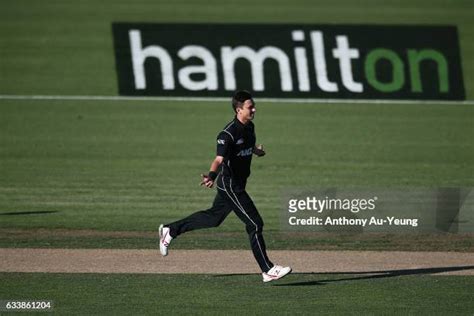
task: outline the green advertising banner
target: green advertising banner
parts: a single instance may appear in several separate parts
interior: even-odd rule
[[[256,97],[283,98],[386,99],[464,100],[465,96],[457,30],[455,26],[333,25],[211,24],[186,24],[112,23],[119,91],[120,95],[139,96],[173,96],[186,97],[199,96],[226,97],[239,88],[250,90]]]

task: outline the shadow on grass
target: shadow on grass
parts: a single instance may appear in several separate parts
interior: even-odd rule
[[[410,269],[394,270],[380,271],[358,272],[342,272],[320,273],[309,273],[312,274],[324,275],[345,274],[352,274],[356,275],[365,274],[371,274],[369,275],[360,276],[354,277],[348,277],[333,279],[329,279],[317,281],[298,282],[282,284],[276,284],[273,286],[300,286],[323,285],[327,283],[346,281],[353,281],[373,279],[377,279],[413,275],[434,274],[439,273],[457,271],[467,270],[474,269],[474,266],[469,266],[442,267],[428,268]],[[303,274],[308,274],[306,273],[300,273]]]
[[[270,283],[274,286],[311,286],[324,285],[328,283],[347,281],[353,281],[375,279],[388,278],[393,277],[413,275],[434,274],[438,273],[458,271],[474,269],[474,264],[469,266],[439,267],[430,268],[408,269],[395,270],[377,271],[355,272],[334,272],[312,273],[292,273],[292,275],[358,275],[353,277],[346,277],[334,279],[327,279],[315,281],[308,281],[288,283],[276,283],[278,284]],[[224,274],[222,275],[216,275],[213,277],[221,277],[241,275],[256,275],[254,274]]]
[[[29,215],[44,214],[48,214],[57,213],[60,211],[25,211],[23,212],[16,212],[0,213],[0,216],[7,216],[24,215]]]

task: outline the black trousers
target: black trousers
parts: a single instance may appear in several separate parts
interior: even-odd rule
[[[231,211],[234,211],[237,216],[245,223],[247,232],[249,236],[251,247],[255,258],[263,272],[268,272],[273,266],[267,255],[264,239],[262,233],[264,223],[253,202],[243,187],[232,185],[232,182],[219,178],[217,181],[217,193],[211,208],[191,214],[191,215],[178,221],[165,225],[170,228],[170,235],[174,238],[186,232],[198,229],[216,227],[220,225]]]

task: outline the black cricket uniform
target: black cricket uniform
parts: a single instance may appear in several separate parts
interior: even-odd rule
[[[167,225],[170,229],[170,235],[174,238],[183,233],[192,230],[219,226],[231,211],[235,212],[238,217],[245,223],[251,246],[254,256],[263,272],[268,272],[273,266],[266,253],[266,248],[262,233],[263,221],[250,197],[245,190],[247,179],[250,175],[250,169],[253,151],[256,141],[254,125],[251,121],[244,126],[236,117],[219,133],[217,140],[217,155],[224,157],[223,162],[219,167],[218,176],[214,182],[217,188],[217,193],[211,208],[197,212],[183,219]]]

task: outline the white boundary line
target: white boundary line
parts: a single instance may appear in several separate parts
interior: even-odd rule
[[[216,97],[159,97],[137,96],[122,96],[66,95],[0,95],[0,100],[63,100],[72,101],[76,100],[89,101],[94,101],[98,100],[103,101],[179,101],[202,102],[223,102],[230,101],[230,98]],[[261,102],[276,103],[305,103],[328,104],[334,104],[338,103],[347,104],[430,104],[461,105],[474,105],[474,100],[457,101],[447,100],[399,100],[365,99],[309,99],[287,98],[260,98],[256,97],[257,101]]]

